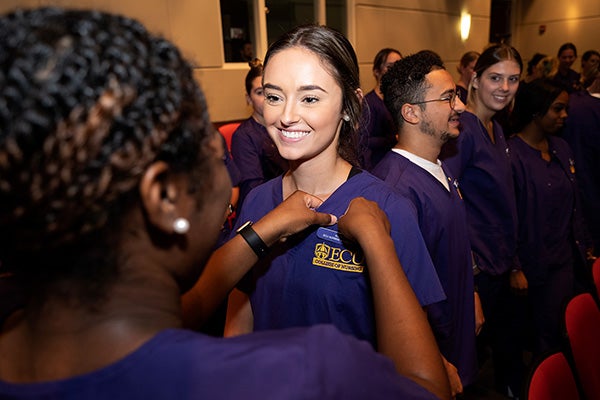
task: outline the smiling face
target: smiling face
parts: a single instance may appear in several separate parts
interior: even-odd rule
[[[503,109],[512,101],[518,89],[521,70],[517,62],[510,60],[504,60],[492,65],[484,71],[481,75],[473,78],[473,86],[476,90],[475,97],[479,107],[482,107],[494,113]]]
[[[326,157],[337,157],[337,148],[339,133],[342,123],[342,90],[334,78],[315,54],[303,47],[291,47],[280,51],[272,56],[264,70],[264,93],[265,97],[264,112],[265,126],[283,158],[294,162],[299,162]]]
[[[563,127],[567,114],[567,110],[569,98],[566,91],[562,91],[558,97],[553,101],[545,115],[544,115],[536,121],[544,133],[548,134],[555,134]]]
[[[459,134],[459,114],[466,110],[464,105],[457,96],[455,100],[454,108],[451,107],[450,101],[434,101],[425,103],[423,113],[420,129],[425,134],[439,138],[441,143],[445,143],[448,139],[457,137]],[[439,69],[433,71],[426,75],[426,80],[429,87],[426,91],[424,98],[426,100],[441,99],[449,99],[456,94],[456,88],[451,75],[445,70]]]

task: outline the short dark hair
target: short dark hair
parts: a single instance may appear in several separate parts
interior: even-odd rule
[[[145,170],[154,161],[165,161],[175,173],[188,173],[201,202],[210,182],[209,144],[213,135],[204,95],[193,78],[192,69],[172,43],[149,33],[141,24],[130,18],[95,11],[65,10],[57,8],[43,8],[32,10],[19,10],[0,17],[0,173],[0,257],[4,268],[10,268],[18,275],[41,283],[69,279],[90,286],[80,289],[83,295],[91,298],[102,293],[103,285],[118,276],[119,239],[125,213],[139,201],[139,184]]]
[[[269,47],[264,62],[264,68],[266,68],[271,58],[280,51],[290,48],[297,47],[303,48],[317,55],[325,67],[331,74],[342,90],[342,113],[348,115],[349,121],[343,121],[338,144],[338,154],[344,159],[354,165],[358,165],[358,128],[361,117],[362,103],[357,93],[360,87],[358,60],[352,46],[344,35],[335,29],[324,26],[311,24],[299,26],[284,34]]]
[[[392,115],[398,128],[402,126],[404,122],[401,112],[402,106],[407,103],[415,103],[423,100],[426,91],[428,87],[426,75],[434,70],[441,69],[445,69],[441,58],[434,53],[428,51],[424,51],[403,58],[395,63],[382,78],[381,89],[384,99],[384,103]]]
[[[548,79],[537,79],[527,84],[521,84],[515,97],[515,102],[513,110],[511,114],[511,126],[513,132],[521,132],[535,117],[545,115],[556,98],[565,90]]]

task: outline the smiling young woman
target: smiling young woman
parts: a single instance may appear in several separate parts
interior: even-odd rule
[[[347,39],[340,33],[327,27],[310,25],[299,27],[285,34],[270,47],[264,62],[263,86],[265,96],[264,115],[266,128],[282,156],[289,161],[290,168],[285,174],[258,187],[248,195],[239,217],[239,224],[259,218],[298,189],[316,196],[324,202],[316,210],[339,216],[343,215],[354,197],[364,197],[377,203],[390,219],[393,242],[402,267],[379,269],[373,258],[363,257],[363,251],[339,235],[337,225],[324,229],[309,229],[303,234],[288,239],[283,250],[270,254],[258,262],[252,272],[231,296],[225,335],[233,335],[254,331],[331,323],[344,332],[370,342],[374,347],[400,361],[405,359],[407,349],[397,351],[394,329],[387,324],[397,319],[392,311],[398,303],[401,285],[391,284],[388,274],[404,271],[421,305],[425,306],[441,300],[444,295],[426,248],[411,204],[378,179],[357,167],[357,130],[361,113],[362,92],[359,86],[358,65],[355,53]],[[447,396],[447,382],[442,368],[440,376],[435,372],[435,392],[442,397]],[[374,235],[368,242],[376,247],[381,235]],[[431,334],[427,326],[424,335]]]
[[[461,131],[459,137],[446,143],[440,157],[458,180],[465,202],[474,267],[475,280],[486,321],[478,338],[482,343],[487,342],[492,346],[497,390],[505,393],[519,394],[522,368],[519,358],[519,350],[513,337],[519,333],[510,328],[516,307],[513,303],[516,299],[512,292],[523,293],[527,290],[527,282],[521,270],[517,254],[517,214],[509,151],[502,127],[493,117],[510,105],[517,91],[522,67],[521,57],[514,47],[499,43],[484,50],[476,61],[469,91],[466,111],[460,115]]]

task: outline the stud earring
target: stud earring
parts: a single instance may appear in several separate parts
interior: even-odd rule
[[[346,114],[343,114],[342,118],[345,122],[349,122],[350,121],[350,117]]]
[[[190,224],[188,220],[184,218],[178,218],[174,221],[173,225],[173,229],[175,233],[179,234],[183,234],[187,233],[190,227]]]

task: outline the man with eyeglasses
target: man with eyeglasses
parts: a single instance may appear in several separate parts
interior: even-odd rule
[[[473,382],[477,373],[477,363],[475,337],[484,321],[481,311],[476,319],[475,304],[479,301],[474,289],[470,245],[468,239],[465,209],[456,178],[451,176],[438,157],[444,143],[460,134],[459,115],[465,110],[465,106],[458,97],[453,78],[445,69],[439,56],[431,51],[423,51],[396,62],[382,78],[381,87],[385,104],[394,118],[398,129],[398,142],[374,169],[373,173],[395,187],[413,203],[418,211],[419,225],[440,280],[446,293],[447,299],[427,307],[427,314],[441,352],[444,357],[448,375],[454,396],[463,391],[463,387]]]

